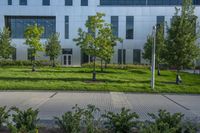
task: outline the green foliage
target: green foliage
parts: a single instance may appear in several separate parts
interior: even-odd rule
[[[143,128],[141,132],[144,133],[181,133],[182,129],[182,119],[184,115],[180,113],[171,114],[165,110],[159,110],[159,111],[158,115],[153,114],[149,114],[151,117],[155,122],[150,122],[146,125],[147,126]]]
[[[79,133],[81,129],[80,126],[81,120],[83,113],[83,109],[79,108],[77,105],[72,108],[73,110],[73,112],[69,111],[65,113],[65,114],[60,117],[62,118],[56,117],[54,118],[56,122],[56,123],[63,133]]]
[[[10,60],[0,60],[0,66],[31,66],[32,64],[32,62],[28,60],[23,61],[21,60],[16,61]],[[36,66],[50,66],[51,64],[52,63],[47,60],[36,60],[35,62]]]
[[[72,107],[73,111],[69,111],[65,113],[65,114],[60,117],[62,118],[56,117],[54,118],[56,123],[63,133],[77,133],[81,132],[81,129],[87,131],[87,133],[97,133],[99,132],[99,128],[98,130],[97,125],[98,123],[95,121],[94,114],[99,111],[99,109],[92,105],[88,105],[86,109],[82,109],[76,105],[76,106]]]
[[[0,107],[0,128],[2,128],[3,124],[7,123],[8,118],[10,115],[9,114],[9,110],[6,110],[6,106],[2,107]]]
[[[27,45],[32,49],[34,49],[34,52],[32,52],[32,56],[36,56],[36,52],[39,51],[43,51],[43,46],[41,42],[40,41],[41,35],[43,34],[44,30],[44,28],[42,27],[37,26],[37,24],[33,25],[31,25],[26,28],[24,35],[26,40],[25,39],[25,44]]]
[[[11,46],[11,42],[10,33],[9,29],[4,27],[3,29],[4,30],[0,32],[0,57],[6,59],[10,58],[10,55],[11,57],[13,51],[13,47]]]
[[[98,13],[94,16],[90,16],[88,20],[85,25],[88,30],[87,32],[80,29],[78,31],[78,38],[74,38],[74,43],[75,41],[77,46],[80,46],[81,50],[88,55],[90,55],[94,57],[93,60],[94,64],[93,65],[93,73],[95,73],[95,65],[96,57],[98,57],[107,62],[109,62],[114,52],[114,47],[118,41],[122,41],[123,40],[119,38],[114,36],[112,33],[112,29],[110,24],[107,24],[103,18],[106,15],[102,13]],[[94,76],[93,79],[94,80],[95,80]]]
[[[127,133],[131,132],[131,130],[135,127],[137,127],[137,125],[135,120],[139,118],[139,116],[135,113],[136,112],[132,113],[131,114],[129,109],[122,108],[121,112],[119,113],[107,112],[107,113],[102,115],[102,116],[107,119],[106,120],[104,123],[105,127],[106,128],[112,131],[112,132],[119,133]]]
[[[132,64],[125,64],[123,67],[124,70],[129,69],[148,69],[151,67],[149,65],[143,64],[134,64],[136,65]],[[121,65],[117,64],[107,64],[107,68],[117,69],[121,69]],[[87,64],[82,64],[82,67],[85,68],[92,68],[93,66],[93,64],[91,63],[85,63]],[[96,66],[97,68],[101,68],[101,64],[97,63]]]
[[[196,26],[197,16],[194,15],[194,7],[192,4],[192,0],[183,0],[182,10],[180,12],[180,10],[176,8],[176,12],[172,20],[171,26],[172,27],[168,28],[168,33],[166,47],[166,60],[170,66],[174,66],[178,70],[180,70],[182,66],[186,67],[191,65],[198,55],[200,53],[198,45],[196,42],[198,38],[198,31],[196,34]]]
[[[165,49],[164,45],[165,46],[164,30],[164,24],[159,25],[157,26],[156,39],[156,63],[159,64],[163,62],[164,61],[164,57],[163,52]],[[154,37],[150,35],[147,37],[147,41],[144,46],[143,58],[149,61],[150,62],[151,62],[152,54],[152,50]]]
[[[15,107],[12,107],[11,109],[14,113],[12,115],[12,123],[8,123],[10,124],[8,125],[11,132],[12,133],[38,133],[38,129],[37,125],[36,125],[39,119],[38,118],[38,110],[34,110],[31,108],[28,109],[24,111],[22,111]]]
[[[87,133],[96,133],[100,132],[100,130],[98,126],[99,126],[99,121],[96,121],[94,116],[96,116],[94,115],[100,111],[100,110],[101,109],[97,108],[93,105],[88,105],[87,107],[83,112],[83,123],[86,127]]]
[[[56,34],[52,34],[47,40],[46,43],[46,47],[45,52],[46,50],[46,55],[50,57],[50,59],[52,62],[52,66],[55,66],[55,61],[54,63],[55,58],[56,58],[60,55],[61,49],[61,47],[59,39],[59,35],[58,33],[54,33]]]

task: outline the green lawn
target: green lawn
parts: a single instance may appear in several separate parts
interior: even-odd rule
[[[103,73],[97,72],[97,76],[98,82],[94,83],[90,82],[91,76],[92,76],[91,71],[93,69],[87,68],[55,68],[45,67],[37,68],[37,72],[31,72],[31,67],[4,67],[0,69],[0,90],[81,90],[86,91],[84,90],[95,91],[113,91],[136,92],[147,92],[151,93],[152,92],[157,93],[155,92],[178,93],[200,93],[200,75],[196,75],[185,73],[181,74],[183,81],[182,85],[176,85],[174,82],[176,73],[172,71],[161,71],[162,76],[156,76],[156,88],[154,92],[150,88],[150,71],[147,69],[132,69],[126,70],[112,69],[108,69]]]

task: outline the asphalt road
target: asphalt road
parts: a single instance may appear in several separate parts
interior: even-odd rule
[[[54,116],[60,116],[65,112],[70,110],[76,103],[81,107],[85,107],[89,104],[95,105],[97,107],[101,109],[103,114],[105,110],[118,112],[122,107],[126,107],[139,114],[141,120],[150,120],[150,117],[146,114],[151,113],[156,113],[160,109],[165,109],[171,113],[180,112],[184,114],[186,119],[192,119],[190,120],[200,121],[200,95],[181,95],[159,94],[140,94],[130,93],[108,92],[103,93],[99,92],[47,92],[25,91],[20,91],[16,92],[12,91],[4,91],[0,93],[0,106],[8,106],[6,107],[16,106],[22,109],[26,109],[32,106],[34,109],[38,108],[40,112],[39,115],[40,119],[45,121],[46,120],[48,121],[53,119]]]

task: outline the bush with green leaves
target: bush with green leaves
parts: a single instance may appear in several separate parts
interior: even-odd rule
[[[9,130],[10,128],[11,133],[38,133],[38,129],[37,125],[36,125],[39,120],[38,117],[38,112],[39,112],[38,110],[34,110],[31,108],[28,109],[24,111],[20,110],[16,107],[12,107],[11,110],[13,111],[12,118],[12,123],[9,123],[8,126]]]
[[[72,108],[73,112],[71,111],[66,112],[65,114],[61,116],[61,118],[57,117],[53,118],[55,119],[56,126],[57,125],[63,133],[79,133],[81,129],[80,126],[81,120],[83,113],[83,109],[82,109],[76,105],[77,106],[75,106]]]
[[[140,117],[134,112],[135,113],[131,113],[129,109],[122,108],[121,112],[119,113],[108,112],[102,115],[103,118],[105,118],[105,123],[104,121],[105,128],[115,133],[127,133],[131,132],[134,128],[137,128],[137,122],[136,120]]]
[[[10,115],[9,114],[9,110],[6,110],[6,106],[2,107],[0,107],[0,128],[2,128],[3,124],[7,123],[7,121]]]
[[[158,115],[153,114],[149,114],[149,115],[154,121],[152,122],[148,121],[147,123],[146,121],[146,126],[144,127],[143,128],[141,132],[144,133],[181,133],[182,131],[182,120],[184,116],[184,115],[180,113],[170,114],[172,113],[165,111],[167,110],[159,110]]]
[[[97,125],[99,124],[95,119],[94,115],[100,110],[93,105],[88,105],[86,109],[83,109],[77,106],[77,105],[72,108],[73,111],[69,111],[65,113],[65,114],[60,117],[62,118],[57,117],[53,118],[55,119],[56,126],[57,125],[63,133],[78,133],[82,131],[83,130],[87,132],[88,133],[96,133],[100,132],[100,131]]]

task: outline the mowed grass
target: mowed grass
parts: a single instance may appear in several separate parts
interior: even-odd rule
[[[151,90],[150,85],[151,74],[150,70],[146,69],[131,69],[127,70],[115,69],[106,69],[102,74],[98,68],[97,71],[97,82],[91,82],[92,73],[92,68],[63,68],[59,67],[57,68],[45,67],[37,68],[37,72],[31,72],[31,67],[0,67],[0,90],[61,90],[70,90],[93,91],[109,91],[132,92],[139,92],[156,93],[160,92],[165,93],[193,93],[200,94],[200,75],[196,75],[185,73],[181,73],[182,78],[183,82],[181,85],[176,85],[175,80],[176,72],[172,71],[161,71],[162,76],[156,76],[156,87],[154,91]]]

